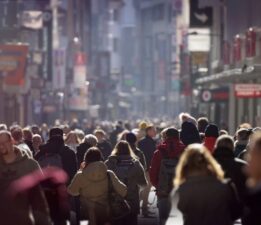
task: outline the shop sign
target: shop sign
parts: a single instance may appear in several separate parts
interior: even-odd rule
[[[235,96],[238,98],[256,98],[261,97],[261,84],[235,84]]]
[[[225,88],[207,89],[202,90],[201,93],[201,101],[204,102],[215,102],[228,101],[229,97],[229,89],[225,87]]]
[[[2,77],[3,75],[4,79],[4,83],[5,85],[10,86],[23,87],[25,84],[25,77],[26,65],[28,50],[28,45],[0,45],[0,72]]]

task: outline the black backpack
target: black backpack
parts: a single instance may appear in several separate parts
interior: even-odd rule
[[[177,157],[171,158],[168,156],[167,152],[161,152],[162,156],[161,165],[160,163],[159,180],[157,190],[157,192],[158,196],[165,197],[167,197],[173,188],[173,179],[175,176],[175,170],[179,160]]]

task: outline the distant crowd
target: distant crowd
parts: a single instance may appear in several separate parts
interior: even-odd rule
[[[5,123],[0,124],[0,225],[65,225],[68,221],[73,225],[85,220],[91,225],[142,225],[138,218],[155,216],[150,207],[149,197],[151,192],[156,191],[158,213],[157,217],[159,225],[172,224],[175,219],[175,212],[181,212],[183,225],[231,225],[238,222],[244,225],[261,225],[261,127],[253,127],[248,123],[241,123],[233,134],[229,134],[226,129],[221,129],[205,117],[195,118],[187,113],[181,113],[178,121],[154,121],[144,120],[132,122],[117,121],[116,123],[102,121],[97,123],[79,122],[76,118],[70,123],[57,123],[53,126],[43,125],[33,125],[22,127],[16,123],[8,127]]]

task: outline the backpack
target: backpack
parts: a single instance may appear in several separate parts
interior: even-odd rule
[[[60,155],[56,153],[47,153],[45,154],[38,159],[38,162],[41,168],[52,167],[63,168],[62,160]]]
[[[127,186],[128,186],[128,180],[129,172],[134,165],[134,160],[132,159],[117,159],[117,162],[113,170],[114,172],[121,181]]]
[[[175,175],[175,169],[178,163],[179,159],[179,158],[176,157],[172,158],[168,157],[167,153],[165,152],[161,152],[162,156],[161,165],[160,163],[159,180],[157,190],[157,192],[158,196],[163,197],[167,197],[173,188],[173,179]]]

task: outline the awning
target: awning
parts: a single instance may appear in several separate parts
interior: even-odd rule
[[[195,83],[198,84],[220,83],[225,83],[223,82],[232,83],[239,82],[249,80],[247,81],[259,78],[261,78],[261,64],[257,64],[259,65],[249,66],[245,68],[238,68],[221,72],[222,73],[219,73],[204,77],[196,79]]]

